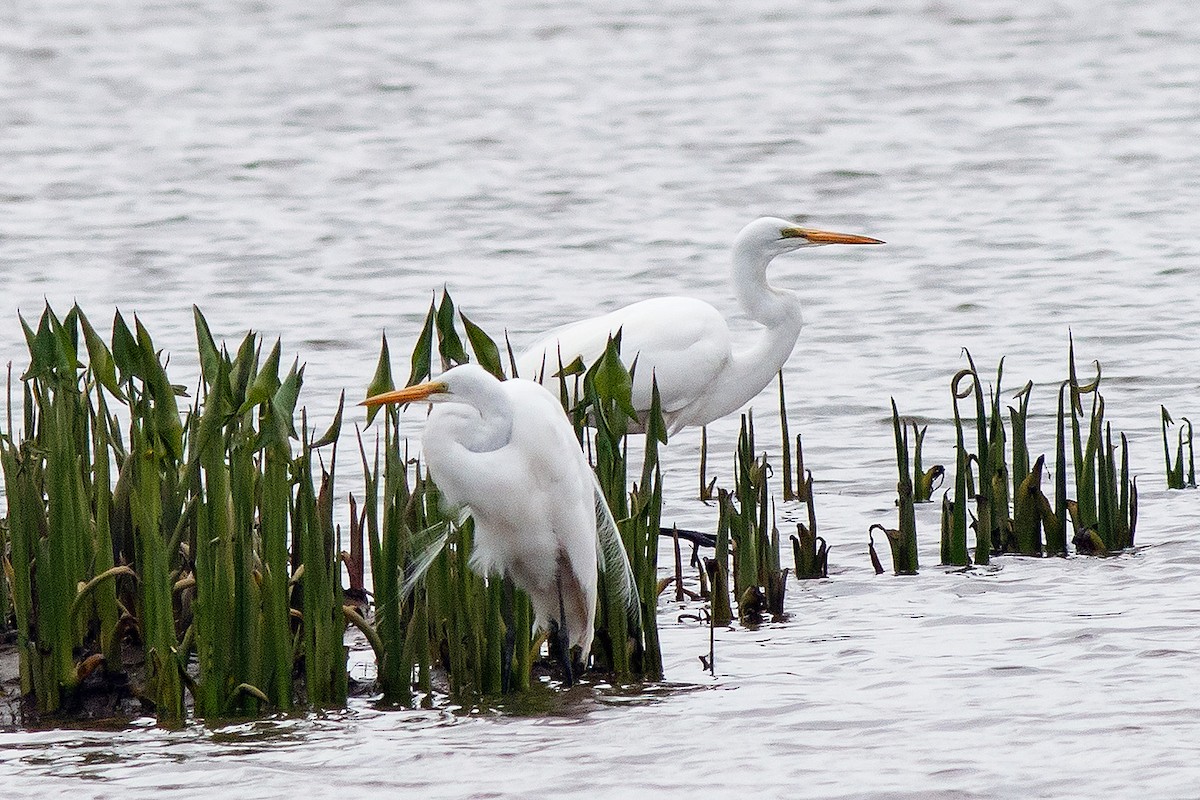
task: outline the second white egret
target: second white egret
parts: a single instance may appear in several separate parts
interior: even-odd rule
[[[636,361],[632,402],[636,411],[644,415],[650,407],[652,377],[659,385],[664,419],[671,434],[687,426],[701,426],[735,411],[757,395],[784,365],[795,347],[803,322],[799,296],[794,292],[769,285],[766,275],[768,265],[777,255],[802,248],[832,244],[883,244],[880,240],[860,235],[831,232],[804,227],[780,218],[764,217],[747,224],[734,240],[732,263],[732,281],[737,300],[748,317],[764,327],[753,345],[735,352],[729,326],[719,311],[707,302],[678,295],[641,301],[600,316],[568,324],[546,334],[522,354],[517,363],[518,374],[557,387],[559,363],[566,366],[578,358],[589,365],[602,354],[610,336],[622,331],[622,359],[629,368]]]

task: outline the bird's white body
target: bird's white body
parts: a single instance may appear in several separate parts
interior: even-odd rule
[[[613,564],[614,552],[602,539],[616,532],[606,507],[598,508],[595,479],[559,401],[538,383],[517,379],[501,382],[476,365],[465,364],[448,371],[431,383],[448,386],[447,392],[428,395],[434,404],[421,439],[425,463],[447,502],[470,513],[474,521],[474,548],[470,565],[481,574],[504,574],[530,597],[538,628],[548,628],[552,620],[566,626],[572,646],[579,645],[586,659],[592,641],[597,601],[598,564],[607,562],[624,580],[629,592],[634,591],[632,573],[623,551],[616,547],[619,563]]]
[[[657,379],[665,421],[671,433],[688,426],[701,426],[735,411],[761,392],[789,358],[803,326],[800,298],[793,292],[773,287],[766,280],[767,266],[776,255],[806,246],[839,243],[879,243],[866,237],[800,228],[785,220],[767,217],[750,222],[737,236],[733,249],[732,282],[739,303],[749,317],[763,326],[750,346],[735,351],[733,337],[724,316],[710,304],[690,297],[664,297],[637,302],[601,316],[561,326],[542,336],[522,354],[517,363],[518,374],[557,388],[556,371],[580,357],[589,366],[602,354],[610,337],[621,331],[622,360],[629,366],[635,364],[633,406],[640,414],[649,411],[652,381]]]

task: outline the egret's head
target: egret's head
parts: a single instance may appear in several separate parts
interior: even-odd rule
[[[755,248],[770,254],[775,255],[804,247],[831,244],[883,244],[880,240],[860,235],[839,233],[804,227],[784,219],[771,217],[766,217],[755,220],[744,227],[737,237],[737,244]]]
[[[369,406],[376,406],[388,404],[405,404],[415,402],[456,402],[471,403],[481,390],[485,390],[487,384],[498,384],[497,379],[476,364],[465,364],[453,368],[442,374],[437,379],[396,390],[375,395],[361,401],[360,405]]]

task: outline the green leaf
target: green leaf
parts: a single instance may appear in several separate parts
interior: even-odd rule
[[[115,397],[124,401],[124,396],[120,389],[116,374],[115,365],[111,352],[96,332],[81,309],[76,305],[75,310],[84,333],[84,337],[89,356],[90,366],[97,381]]]
[[[631,419],[636,420],[637,415],[632,403],[632,378],[620,358],[621,331],[610,338],[603,354],[592,367],[588,375],[599,397],[611,401]]]
[[[506,379],[498,346],[481,328],[471,321],[464,313],[460,312],[460,317],[464,325],[466,334],[480,366],[502,381]]]
[[[118,309],[114,315],[111,352],[115,363],[120,372],[121,382],[128,382],[133,376],[141,374],[141,352],[136,341]]]
[[[448,291],[444,290],[442,301],[437,310],[436,319],[436,325],[439,343],[439,352],[442,358],[444,370],[454,366],[469,362],[469,357],[455,328],[454,311],[454,305]]]
[[[231,413],[229,379],[231,365],[228,359],[219,359],[216,372],[212,377],[213,383],[205,397],[198,428],[195,437],[195,441],[189,441],[190,458],[195,461],[205,455],[208,448],[213,447],[219,450],[219,442],[227,416]]]
[[[62,351],[62,345],[59,334],[61,326],[48,304],[40,318],[36,338],[36,345],[38,350],[35,360],[40,361],[40,372],[49,375],[53,374],[62,375],[70,368],[65,362]]]
[[[514,352],[506,329],[505,334],[506,349],[508,357],[510,369],[512,377],[519,377]]]
[[[60,325],[56,319],[52,319],[53,327],[59,346],[60,369],[65,377],[75,378],[77,370],[83,366],[80,362],[78,356],[78,307],[74,305]]]
[[[652,377],[652,401],[647,420],[646,436],[648,441],[655,440],[662,444],[667,444],[668,438],[668,433],[662,413],[660,394],[656,377]],[[642,485],[646,485],[645,478]]]
[[[202,376],[207,386],[212,385],[218,371],[221,358],[216,344],[206,320],[198,307],[193,304],[194,319]]]
[[[304,366],[300,366],[297,358],[272,399],[272,405],[279,415],[286,419],[289,435],[293,438],[297,436],[294,425],[294,416],[299,394],[303,383]]]
[[[367,389],[367,397],[390,391],[395,388],[391,371],[389,350],[386,335],[383,333],[380,356],[375,374]],[[368,409],[367,416],[367,425],[371,423],[381,407],[375,406]],[[416,355],[414,352],[414,367]]]
[[[30,366],[22,376],[22,380],[28,380],[32,378],[42,378],[49,375],[54,360],[53,351],[53,343],[32,330],[22,316],[18,314],[30,354]]]
[[[176,401],[175,389],[169,380],[148,332],[135,316],[135,326],[141,363],[145,373],[143,377],[153,401],[158,434],[169,455],[178,461],[183,459],[183,428]]]
[[[581,356],[576,356],[576,358],[568,364],[562,367],[551,376],[563,378],[585,373],[586,367]]]
[[[345,391],[343,390],[340,396],[338,408],[333,421],[327,430],[322,436],[311,443],[310,448],[316,449],[337,441],[340,435],[340,431],[342,423],[345,398]]]
[[[436,310],[432,302],[424,322],[423,328],[412,353],[410,375],[406,385],[413,385],[431,377],[431,364],[432,342]],[[390,382],[390,365],[389,367],[389,385],[385,391],[393,388]],[[368,415],[368,421],[373,417],[373,413]],[[380,375],[377,370],[376,377]],[[386,337],[384,343],[386,349]]]
[[[246,394],[257,369],[258,353],[257,337],[252,331],[247,333],[242,342],[231,366],[230,387],[234,405],[240,407],[245,399]]]
[[[239,408],[237,414],[243,414],[252,408],[270,400],[280,388],[279,369],[281,340],[277,338],[276,342],[266,360],[246,394],[245,400]]]

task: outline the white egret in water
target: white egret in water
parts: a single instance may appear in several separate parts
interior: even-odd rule
[[[622,359],[629,368],[636,362],[632,405],[642,416],[650,409],[652,377],[658,381],[664,419],[671,434],[687,426],[701,426],[741,408],[769,383],[790,357],[802,327],[801,303],[797,293],[769,285],[766,276],[767,266],[777,255],[802,248],[830,244],[883,244],[875,238],[805,228],[785,219],[766,217],[746,224],[733,242],[732,281],[737,300],[748,317],[764,327],[754,344],[735,353],[727,322],[716,308],[701,300],[679,296],[656,298],[634,303],[604,315],[568,324],[548,332],[520,356],[516,372],[557,388],[559,365],[570,365],[577,357],[590,366],[603,352],[610,337],[621,330]]]
[[[612,517],[559,400],[539,384],[519,378],[502,382],[478,365],[465,364],[450,369],[434,380],[367,398],[363,406],[424,401],[434,404],[423,431],[422,444],[426,466],[448,504],[470,513],[474,520],[474,546],[469,564],[480,574],[496,573],[507,577],[530,597],[537,626],[553,633],[566,669],[567,683],[571,683],[571,647],[578,646],[586,660],[592,643],[598,591],[598,567],[615,576],[618,593],[628,608],[637,608],[637,595],[632,572]],[[511,655],[511,637],[503,660],[506,667]]]

